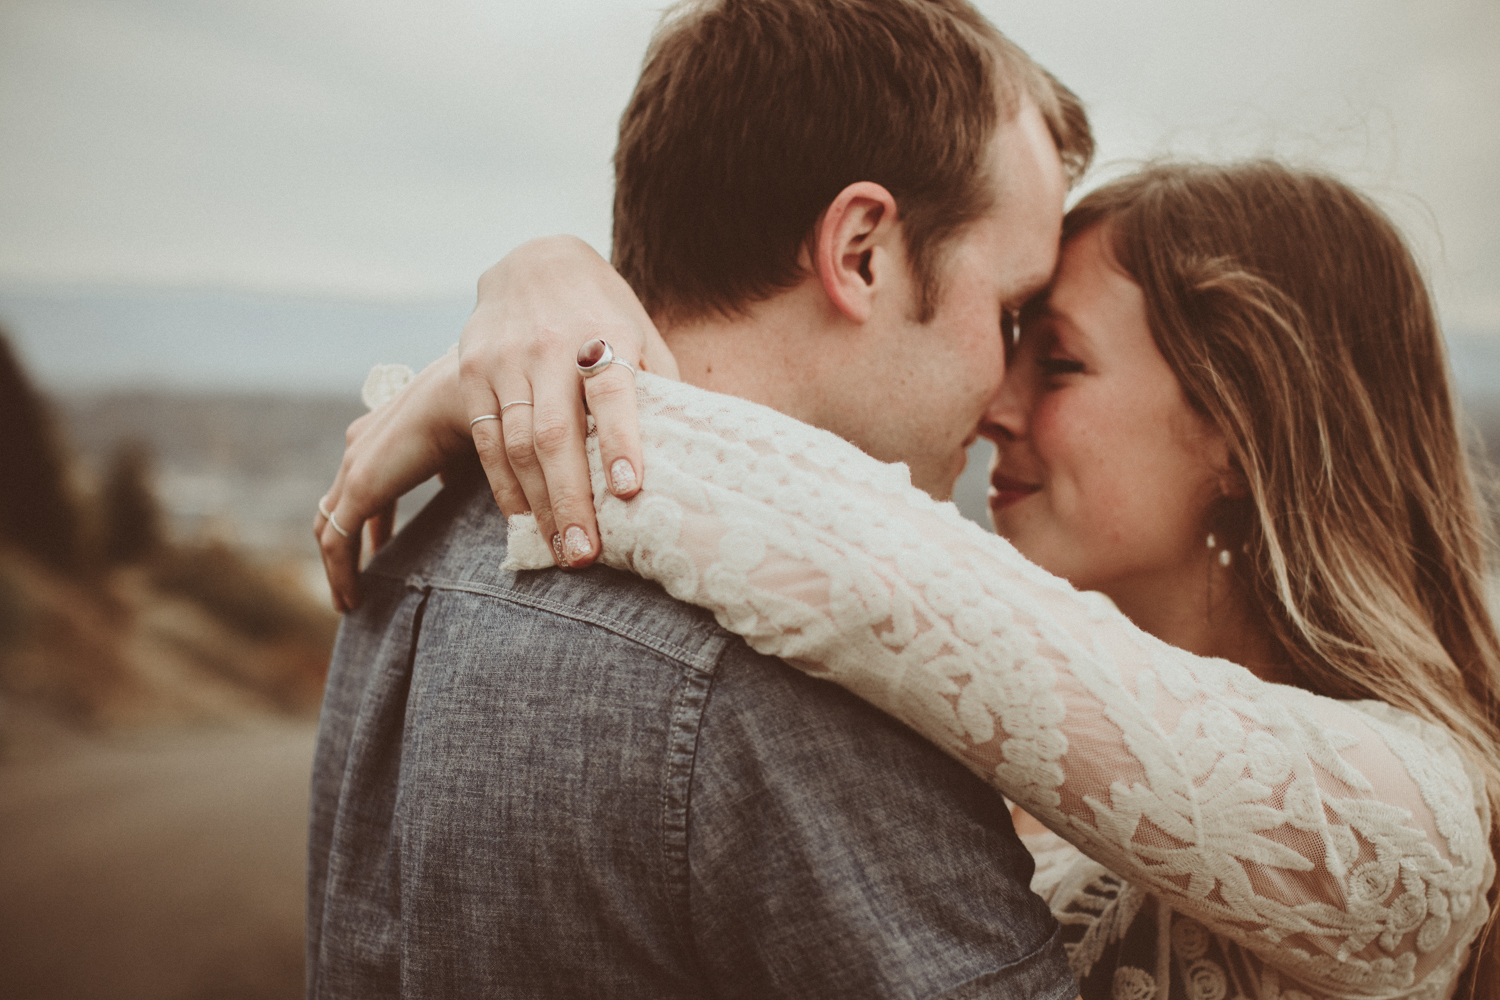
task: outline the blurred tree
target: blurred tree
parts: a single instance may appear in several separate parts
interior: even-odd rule
[[[126,440],[116,446],[99,494],[99,505],[103,536],[103,551],[106,562],[111,565],[136,564],[155,557],[165,549],[166,541],[161,509],[152,487],[153,463],[149,449],[138,440]]]
[[[68,572],[79,568],[81,512],[67,473],[67,464],[48,405],[27,377],[6,336],[0,330],[0,471],[0,537],[54,568]]]

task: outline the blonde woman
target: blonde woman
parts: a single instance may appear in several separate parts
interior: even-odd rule
[[[991,423],[979,429],[998,445],[990,501],[998,538],[912,488],[903,467],[877,463],[841,440],[755,405],[642,374],[637,387],[641,451],[630,426],[589,442],[602,561],[660,582],[674,597],[706,607],[756,649],[860,694],[961,760],[1049,830],[1032,835],[1038,890],[1070,933],[1070,959],[1085,998],[1206,1000],[1500,996],[1500,966],[1481,943],[1493,910],[1495,817],[1500,814],[1500,641],[1484,601],[1484,521],[1455,420],[1439,330],[1420,274],[1394,227],[1365,199],[1333,179],[1262,163],[1231,167],[1160,166],[1094,191],[1067,216],[1060,267],[1046,296],[1028,308]],[[357,429],[329,501],[352,521],[383,511],[404,484],[436,467],[465,423],[452,360],[409,389],[406,404]],[[509,566],[519,570],[553,565],[553,550],[525,514],[512,519]],[[640,359],[650,326],[625,304],[615,325],[620,353]],[[611,493],[603,471],[624,457],[644,472],[644,489]],[[535,394],[569,392],[552,357],[527,372]],[[323,529],[331,567],[349,564],[349,541]]]

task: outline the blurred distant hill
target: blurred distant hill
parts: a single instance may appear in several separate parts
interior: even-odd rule
[[[120,441],[133,440],[148,444],[156,463],[157,492],[176,536],[227,535],[255,549],[316,553],[310,530],[317,500],[329,488],[343,455],[345,427],[365,410],[356,398],[300,395],[215,394],[162,390],[65,394],[57,400],[71,440],[85,468],[96,471]]]
[[[1473,399],[1466,401],[1465,408],[1467,418],[1477,431],[1482,439],[1484,452],[1493,470],[1500,470],[1500,398],[1492,399]]]
[[[117,442],[135,438],[154,452],[159,493],[176,536],[228,536],[255,549],[315,555],[310,526],[315,503],[331,483],[342,455],[344,428],[364,410],[356,396],[371,365],[399,361],[418,369],[454,344],[473,304],[470,296],[410,302],[357,302],[230,291],[185,289],[35,288],[0,285],[0,320],[31,376],[55,399],[84,470],[97,472]],[[403,505],[403,516],[417,509],[425,496]]]
[[[63,395],[61,401],[72,439],[85,455],[102,450],[121,437],[136,436],[149,440],[158,461],[174,469],[189,471],[233,466],[249,479],[297,476],[330,478],[343,453],[345,427],[366,410],[356,397],[254,394],[210,394],[163,390]]]
[[[149,391],[64,393],[56,397],[68,434],[85,469],[96,473],[120,441],[146,443],[156,462],[156,490],[176,538],[221,537],[262,552],[317,556],[312,527],[317,501],[331,485],[343,455],[345,428],[366,410],[355,397],[296,394],[192,392],[166,389]],[[436,492],[436,482],[416,490],[400,508],[403,522]]]
[[[1462,396],[1473,403],[1482,403],[1492,406],[1500,406],[1500,332],[1448,331],[1447,338],[1451,365],[1453,369],[1455,383]]]
[[[1480,449],[1488,461],[1489,469],[1485,470],[1492,478],[1500,468],[1500,334],[1485,335],[1449,336],[1450,360],[1466,417],[1481,439]],[[1500,492],[1490,494],[1500,501]],[[1496,518],[1500,521],[1500,509],[1496,509]]]

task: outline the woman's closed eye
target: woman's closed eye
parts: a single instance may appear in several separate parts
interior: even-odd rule
[[[1071,358],[1052,356],[1045,356],[1038,359],[1038,365],[1043,375],[1050,378],[1064,375],[1081,373],[1085,367],[1083,362]]]

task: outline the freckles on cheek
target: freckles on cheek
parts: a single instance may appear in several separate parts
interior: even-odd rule
[[[1138,528],[1131,502],[1137,498],[1128,462],[1122,460],[1130,451],[1120,449],[1119,443],[1100,433],[1100,424],[1080,416],[1069,429],[1068,443],[1077,515],[1080,520],[1080,527],[1091,539],[1092,544],[1103,547],[1116,547],[1127,542]]]
[[[1093,531],[1100,543],[1115,548],[1125,542],[1129,525],[1126,500],[1123,490],[1113,487],[1106,481],[1098,484],[1095,491],[1087,498],[1087,519],[1094,526]]]

